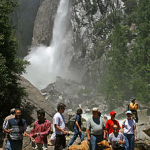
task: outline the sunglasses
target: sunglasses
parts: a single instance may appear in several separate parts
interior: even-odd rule
[[[113,128],[114,130],[118,130],[118,128]]]

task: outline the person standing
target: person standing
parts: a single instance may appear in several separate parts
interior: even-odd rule
[[[136,132],[136,123],[134,119],[133,121],[132,117],[131,119],[132,113],[129,109],[126,113],[127,117],[128,118],[124,120],[122,124],[123,133],[126,138],[126,141],[125,146],[126,150],[134,150],[134,141],[138,140],[137,139]]]
[[[45,112],[43,110],[39,110],[38,109],[37,114],[38,121],[35,121],[33,127],[32,131],[30,133],[30,137],[33,143],[35,142],[35,146],[37,149],[38,150],[47,150],[47,136],[49,135],[51,127],[51,122],[46,119],[45,118]]]
[[[15,108],[12,108],[10,111],[10,115],[6,117],[3,123],[3,131],[6,127],[6,125],[7,121],[13,118],[15,118],[15,114],[14,116],[15,112]],[[8,138],[8,133],[6,133],[6,135],[3,141],[3,144],[2,149],[5,150],[6,150],[6,146]]]
[[[125,145],[124,147],[125,143],[125,138],[123,134],[118,132],[119,128],[117,124],[114,124],[113,127],[113,131],[110,135],[109,133],[108,141],[110,144],[111,145],[112,145],[113,150],[125,150]]]
[[[103,130],[104,132],[104,138],[106,135],[105,128],[105,124],[103,118],[99,115],[99,111],[100,112],[98,108],[93,108],[92,111],[92,117],[90,117],[87,121],[86,128],[87,140],[90,141],[90,150],[101,150],[103,149],[96,144],[100,142],[103,140]]]
[[[8,139],[6,147],[7,150],[22,150],[22,146],[23,134],[25,132],[27,125],[25,120],[21,118],[21,111],[20,109],[16,109],[15,112],[15,118],[8,120],[4,129],[5,132],[8,133]]]
[[[63,114],[66,108],[66,105],[62,103],[59,103],[57,106],[57,110],[58,112],[54,115],[53,120],[53,127],[55,131],[56,135],[55,146],[54,150],[61,150],[66,147],[66,139],[65,135],[69,134],[68,133],[66,130],[65,125],[65,120]]]
[[[129,100],[131,100],[130,105],[130,109],[132,112],[132,117],[136,122],[137,124],[138,122],[138,116],[137,111],[138,107],[138,103],[135,103],[136,98],[134,97],[133,97]]]
[[[106,124],[106,128],[108,135],[112,133],[113,131],[113,125],[115,125],[115,123],[118,127],[118,132],[120,128],[121,129],[119,122],[120,121],[115,120],[115,115],[117,114],[113,111],[110,112],[111,119],[107,120]]]
[[[74,132],[75,130],[74,135],[70,141],[67,147],[70,147],[76,139],[78,136],[79,135],[81,139],[82,142],[84,139],[84,138],[81,128],[82,123],[81,120],[82,109],[80,107],[77,111],[77,113],[74,125]]]

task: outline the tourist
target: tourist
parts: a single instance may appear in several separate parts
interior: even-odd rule
[[[48,149],[47,142],[47,136],[49,135],[51,127],[51,122],[45,118],[45,112],[43,110],[39,110],[38,109],[37,114],[38,121],[35,121],[33,127],[32,131],[30,132],[30,136],[31,140],[34,144],[35,141],[35,145],[33,144],[34,145],[33,148],[35,148],[35,147],[39,150],[46,150]]]
[[[54,115],[53,119],[53,123],[55,130],[56,135],[55,146],[54,150],[61,150],[66,147],[66,139],[65,135],[69,134],[68,133],[66,130],[65,125],[65,120],[63,114],[66,108],[66,105],[62,103],[61,103],[57,105],[57,110],[58,112]]]
[[[136,123],[134,119],[133,121],[132,117],[131,119],[132,113],[129,109],[126,113],[127,117],[128,118],[124,120],[122,126],[123,131],[125,138],[126,136],[126,141],[125,146],[126,150],[134,150],[134,141],[138,140],[137,139],[136,132]]]
[[[138,116],[137,111],[138,107],[138,103],[135,103],[136,98],[134,97],[133,97],[129,100],[131,100],[130,105],[130,109],[132,112],[132,117],[136,122],[137,124],[138,122]]]
[[[92,116],[87,120],[86,129],[87,136],[87,140],[90,141],[90,150],[101,150],[103,149],[96,144],[100,142],[103,140],[103,130],[104,132],[104,138],[106,134],[106,133],[104,129],[105,129],[105,124],[103,118],[99,115],[99,111],[100,112],[98,108],[93,108],[92,111]]]
[[[77,111],[77,113],[74,124],[74,135],[70,141],[67,147],[70,147],[76,139],[78,136],[79,135],[82,142],[84,139],[84,138],[81,128],[82,123],[81,120],[82,109],[80,107]]]
[[[14,116],[15,112],[15,108],[14,108],[10,110],[10,115],[6,117],[3,123],[3,131],[6,127],[6,125],[7,121],[13,118],[15,118],[15,114]],[[5,150],[6,150],[6,146],[8,137],[8,133],[6,133],[6,135],[3,141],[3,144],[2,149]]]
[[[107,120],[106,124],[106,128],[108,135],[112,133],[113,131],[113,126],[114,124],[118,125],[118,130],[121,129],[121,128],[118,121],[115,119],[116,112],[112,111],[110,113],[111,119]]]
[[[114,124],[113,127],[113,131],[110,135],[109,133],[108,141],[110,144],[111,145],[112,145],[113,150],[125,150],[125,138],[123,134],[118,132],[119,128],[120,127],[116,124]]]
[[[20,109],[16,109],[15,112],[15,118],[8,120],[4,129],[5,132],[8,133],[8,139],[6,147],[7,150],[22,150],[22,146],[23,134],[25,132],[27,125],[25,120],[21,118],[21,111]]]

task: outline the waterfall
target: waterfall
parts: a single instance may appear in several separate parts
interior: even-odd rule
[[[56,77],[59,76],[66,79],[69,78],[70,74],[68,68],[71,58],[70,52],[71,54],[71,32],[69,29],[69,22],[70,18],[69,13],[70,9],[69,4],[69,0],[60,0],[60,1],[54,22],[53,35],[51,43],[49,47],[43,46],[45,45],[41,45],[38,47],[31,47],[31,49],[29,53],[25,58],[25,60],[29,61],[30,65],[26,67],[26,72],[23,76],[28,79],[31,83],[39,89],[45,88],[47,85],[56,81]]]

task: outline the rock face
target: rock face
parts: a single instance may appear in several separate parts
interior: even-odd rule
[[[26,56],[27,55],[29,46],[31,46],[33,32],[35,17],[36,19],[37,12],[40,5],[43,0],[16,0],[18,4],[18,8],[17,6],[14,11],[11,15],[12,20],[12,24],[15,28],[16,32],[16,35],[19,40],[19,56],[22,57]]]
[[[82,84],[90,86],[95,87],[100,83],[100,77],[105,67],[105,59],[106,61],[105,55],[106,49],[104,48],[100,53],[99,59],[96,58],[97,50],[98,45],[107,38],[100,35],[96,35],[94,28],[99,20],[105,18],[108,13],[116,9],[120,9],[122,6],[121,0],[112,0],[108,2],[107,0],[94,2],[94,0],[70,0],[70,10],[71,10],[70,14],[71,16],[70,25],[72,29],[72,47],[71,49],[72,57],[69,69],[75,74],[77,74],[81,79]],[[40,44],[49,45],[51,41],[54,19],[57,9],[58,4],[61,0],[31,0],[33,1],[27,0],[18,1],[19,7],[13,12],[12,17],[13,25],[17,25],[16,33],[19,38],[19,53],[21,57],[25,56],[28,52],[28,48],[31,44],[36,46]]]
[[[46,113],[45,115],[48,120],[52,121],[52,118],[55,112],[56,112],[54,107],[52,107],[50,103],[44,99],[43,95],[40,92],[37,88],[33,86],[30,82],[25,79],[26,78],[21,77],[20,84],[21,82],[21,86],[25,88],[28,95],[27,97],[23,99],[21,104],[22,106],[23,111],[22,115],[23,115],[22,117],[26,119],[27,123],[27,124],[31,124],[36,120],[37,120],[36,114],[37,115],[36,111],[40,109],[43,109]]]
[[[32,41],[32,45],[44,44],[45,45],[49,46],[50,42],[51,42],[53,26],[55,16],[57,9],[57,5],[58,7],[59,0],[44,0],[39,9],[38,10],[34,24],[33,37]]]

